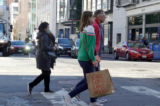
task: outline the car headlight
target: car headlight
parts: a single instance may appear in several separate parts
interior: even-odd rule
[[[62,46],[58,46],[59,49],[63,49],[63,47]]]
[[[133,53],[139,53],[137,51],[131,50],[129,51]]]
[[[31,48],[28,46],[26,46],[25,49],[28,50]]]
[[[152,51],[148,54],[153,54],[153,51]]]
[[[0,40],[0,43],[6,43],[8,41],[6,40]]]
[[[11,49],[14,49],[14,47],[11,47]]]

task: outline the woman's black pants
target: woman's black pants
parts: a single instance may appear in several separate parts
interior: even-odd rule
[[[46,91],[50,90],[49,86],[50,82],[50,77],[51,71],[49,70],[50,71],[44,70],[42,70],[42,74],[39,75],[34,81],[30,83],[30,85],[32,88],[37,85],[44,79],[44,81],[45,91]]]

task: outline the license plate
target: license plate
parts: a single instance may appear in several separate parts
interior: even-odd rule
[[[18,50],[18,52],[22,52],[22,50]]]
[[[70,52],[72,51],[68,51],[66,52]]]
[[[147,56],[143,55],[142,58],[147,58]]]

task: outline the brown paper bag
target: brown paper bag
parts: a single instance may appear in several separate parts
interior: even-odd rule
[[[90,97],[92,98],[105,96],[111,94],[115,92],[115,91],[112,80],[110,76],[110,74],[107,68],[106,70],[104,70],[96,72],[86,74],[87,81],[88,85],[88,88],[90,93]]]

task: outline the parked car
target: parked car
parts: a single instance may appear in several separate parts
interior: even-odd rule
[[[76,40],[73,46],[72,45],[71,54],[72,59],[73,58],[77,58],[78,57],[79,45],[80,40],[78,39],[76,39]]]
[[[23,41],[11,41],[11,54],[19,53],[23,53],[24,55],[28,55],[30,50],[30,47],[26,45],[27,44]]]
[[[57,56],[63,55],[67,55],[71,56],[71,52],[72,44],[69,39],[65,38],[60,38],[56,39],[56,41],[57,45],[58,43],[57,53],[56,51]]]
[[[72,46],[73,45],[76,43],[72,40],[74,39],[69,39],[69,40]]]
[[[128,60],[135,59],[133,60],[141,59],[145,60],[152,61],[154,56],[153,55],[153,51],[147,48],[143,43],[134,41],[123,41],[125,42],[120,42],[119,44],[115,46],[114,51],[114,58],[117,59],[120,57],[123,57],[127,59]]]

